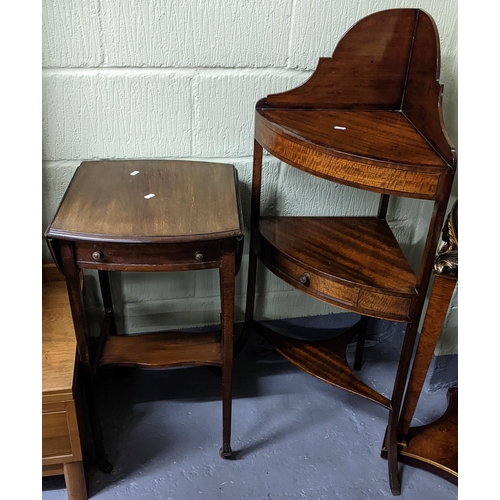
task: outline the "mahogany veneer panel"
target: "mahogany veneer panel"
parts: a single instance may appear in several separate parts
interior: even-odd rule
[[[400,141],[381,141],[375,149],[376,156],[355,154],[354,150],[355,146],[362,143],[363,130],[366,137],[381,137],[377,132],[378,120],[368,121],[363,118],[367,113],[360,112],[346,114],[353,122],[357,120],[356,130],[344,135],[341,141],[336,143],[333,139],[339,136],[341,131],[335,131],[334,126],[322,128],[323,119],[331,120],[331,116],[339,116],[338,124],[347,122],[340,117],[345,113],[333,114],[328,111],[320,111],[280,110],[279,118],[286,117],[286,123],[290,122],[294,114],[308,114],[296,120],[314,121],[314,112],[317,116],[316,132],[306,130],[310,137],[301,137],[297,127],[292,131],[283,126],[279,120],[273,121],[276,110],[268,114],[257,108],[255,137],[262,146],[274,156],[295,167],[316,176],[359,188],[387,194],[393,194],[416,198],[439,199],[442,195],[442,186],[448,182],[453,173],[452,169],[444,165],[437,154],[432,155],[430,146],[426,146],[417,131],[410,135],[410,149],[423,157],[424,167],[417,164],[400,163],[399,160],[409,160],[408,156],[402,152],[405,147]],[[327,145],[322,143],[324,134],[330,134],[331,143]],[[397,112],[386,112],[385,116],[398,116]],[[392,152],[396,152],[396,160],[389,159]],[[390,129],[386,121],[384,128]],[[395,129],[391,137],[398,133]],[[425,162],[429,162],[429,167],[425,167]],[[374,112],[370,116],[377,116]],[[400,122],[405,123],[405,118]]]
[[[424,171],[426,166],[430,169],[447,171],[449,167],[402,113],[395,111],[365,111],[261,109],[259,113],[272,124],[304,141],[328,148],[334,153],[363,162],[389,162],[393,164],[406,165]],[[389,135],[397,135],[399,141],[387,141]],[[318,128],[318,120],[323,125]]]

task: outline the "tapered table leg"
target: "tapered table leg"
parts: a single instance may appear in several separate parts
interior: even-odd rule
[[[77,341],[77,348],[82,369],[82,375],[89,416],[96,457],[96,464],[103,472],[110,472],[114,467],[107,461],[103,443],[101,427],[95,401],[94,377],[92,371],[92,362],[88,343],[89,335],[87,329],[85,313],[83,305],[82,290],[80,278],[80,272],[76,264],[73,243],[66,241],[61,241],[61,251],[63,270],[65,276],[75,333]]]
[[[83,464],[80,460],[79,462],[64,463],[63,470],[67,492],[68,500],[87,500],[87,490]]]
[[[230,240],[224,246],[220,274],[221,306],[221,339],[222,361],[222,387],[223,395],[222,399],[223,415],[223,442],[220,454],[222,458],[232,458],[231,444],[232,390],[233,346],[234,322],[235,273],[235,255],[234,240]]]

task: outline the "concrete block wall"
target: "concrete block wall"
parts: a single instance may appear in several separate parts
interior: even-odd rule
[[[340,37],[358,20],[375,11],[398,7],[420,7],[434,16],[441,38],[442,64],[441,81],[445,84],[444,113],[451,140],[457,143],[457,2],[453,0],[358,0],[180,0],[43,0],[43,230],[47,227],[77,166],[82,160],[137,158],[166,159],[192,159],[233,163],[239,172],[246,227],[248,231],[252,159],[254,105],[263,96],[295,87],[310,77],[319,57],[331,55]],[[218,278],[215,271],[166,275],[114,273],[113,288],[125,333],[219,322]],[[267,156],[265,162],[263,207],[265,212],[294,215],[309,213],[319,215],[373,213],[377,205],[376,195],[314,179]],[[330,313],[332,308],[295,291],[261,268],[256,309],[257,317],[271,319]],[[418,259],[429,209],[425,202],[395,199],[389,214],[392,226],[410,260]],[[246,250],[237,286],[236,320],[243,320],[247,256]],[[88,273],[89,306],[97,307],[99,302],[94,274]],[[452,332],[444,349],[452,352],[457,343]],[[51,260],[43,242],[43,261]],[[452,330],[456,330],[453,318],[449,320]]]

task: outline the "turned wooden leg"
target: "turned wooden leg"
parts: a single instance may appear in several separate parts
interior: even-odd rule
[[[231,440],[232,393],[233,342],[234,326],[234,307],[235,285],[235,254],[234,241],[230,240],[224,246],[220,274],[221,306],[221,339],[222,361],[222,390],[223,394],[222,398],[223,416],[223,442],[222,447],[219,452],[222,458],[232,458],[232,452],[230,444]]]
[[[79,462],[64,463],[63,470],[67,492],[68,500],[87,500],[87,489],[83,464],[80,460]]]

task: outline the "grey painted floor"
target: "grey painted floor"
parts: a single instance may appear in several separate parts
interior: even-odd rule
[[[197,367],[154,371],[122,368],[102,370],[99,397],[104,438],[109,458],[115,469],[109,474],[102,473],[91,464],[87,467],[90,498],[97,500],[127,499],[148,500],[208,499],[253,500],[324,500],[345,499],[368,500],[391,499],[386,461],[379,457],[386,425],[387,410],[377,405],[323,383],[294,367],[254,335],[235,361],[234,371],[232,448],[235,456],[234,460],[222,460],[218,454],[221,438],[220,376],[206,367]],[[360,378],[387,396],[391,393],[397,359],[399,338],[389,330],[367,343]],[[445,500],[458,498],[458,487],[428,472],[402,465],[402,500]],[[440,416],[446,407],[446,389],[433,392],[424,389],[415,418],[415,424],[426,423]],[[59,476],[42,479],[42,498],[46,500],[67,499],[63,478]]]

